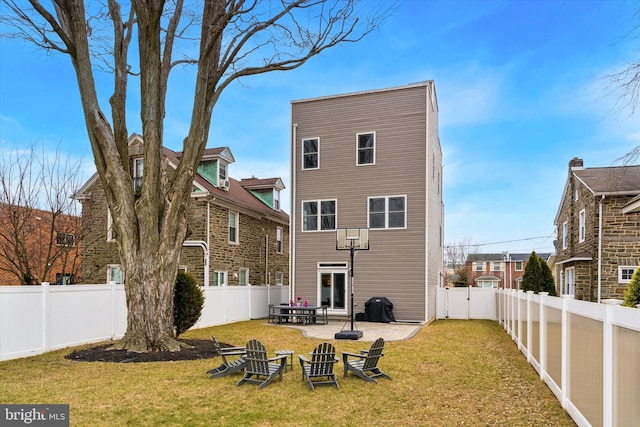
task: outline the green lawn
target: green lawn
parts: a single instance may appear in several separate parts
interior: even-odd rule
[[[427,325],[411,339],[386,343],[380,366],[394,381],[380,379],[376,385],[351,376],[342,378],[342,362],[337,364],[340,388],[319,386],[313,393],[301,379],[301,370],[296,358],[293,372],[286,372],[282,382],[276,381],[261,391],[253,384],[236,387],[240,374],[210,380],[205,371],[219,364],[219,358],[198,361],[120,364],[95,362],[76,362],[65,359],[68,349],[30,358],[0,362],[0,403],[70,404],[71,426],[212,426],[329,426],[462,426],[495,425],[512,426],[571,426],[575,424],[502,328],[494,321],[464,321],[446,320]],[[221,342],[242,346],[251,338],[259,338],[272,356],[275,349],[286,348],[303,354],[311,351],[321,340],[303,337],[299,330],[271,325],[263,321],[248,321],[188,332],[184,338],[209,338],[214,333]],[[342,340],[333,342],[337,350],[354,352],[371,344]]]

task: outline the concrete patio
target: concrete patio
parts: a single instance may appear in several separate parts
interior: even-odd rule
[[[385,323],[360,321],[355,323],[353,329],[361,331],[364,335],[358,341],[372,342],[381,337],[386,341],[392,341],[405,340],[414,336],[424,325],[423,323],[405,323],[399,322]],[[304,336],[309,337],[328,340],[335,339],[335,334],[343,330],[351,330],[351,322],[348,320],[330,320],[328,324],[315,324],[305,325],[291,324],[273,325],[288,327],[301,330]]]

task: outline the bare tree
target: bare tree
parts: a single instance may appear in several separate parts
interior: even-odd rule
[[[80,180],[80,161],[73,161],[68,157],[64,160],[60,155],[59,148],[53,156],[47,156],[43,150],[41,155],[34,146],[26,150],[0,150],[0,270],[15,276],[20,284],[33,284],[43,281],[55,281],[57,272],[61,281],[68,283],[79,273],[80,257],[78,247],[82,234],[82,225],[79,213],[79,204],[70,198],[79,186]]]
[[[472,243],[470,238],[464,238],[463,240],[449,244],[444,246],[444,257],[446,265],[445,271],[453,271],[453,277],[448,273],[446,280],[450,286],[455,280],[455,276],[461,276],[461,272],[465,270],[466,262],[469,255],[477,253],[479,249],[478,246]]]
[[[212,111],[223,91],[234,81],[251,75],[295,69],[313,57],[337,45],[358,41],[379,26],[388,9],[362,8],[357,0],[212,0],[196,2],[202,8],[198,11],[185,8],[184,0],[137,0],[125,1],[107,0],[106,11],[87,10],[82,0],[52,0],[53,7],[45,7],[39,0],[29,0],[30,7],[14,0],[2,0],[5,6],[4,20],[7,27],[16,29],[13,35],[29,40],[46,49],[69,55],[76,74],[89,137],[97,170],[112,216],[125,277],[125,287],[128,311],[127,331],[117,347],[134,351],[179,350],[180,344],[173,336],[172,306],[174,286],[183,242],[187,233],[185,213],[189,204],[193,177],[208,140]],[[190,128],[183,141],[183,155],[174,174],[168,175],[161,152],[169,73],[179,64],[197,65]],[[127,85],[133,72],[139,77],[140,111],[144,141],[144,173],[139,198],[134,194],[127,142]],[[101,109],[94,79],[94,60],[108,63],[113,70],[114,86],[110,99],[111,121]],[[105,43],[104,33],[95,34],[107,26],[111,28],[109,57],[98,48]],[[133,38],[137,38],[137,58],[130,58],[129,46]],[[190,41],[197,49],[191,57]],[[178,45],[184,50],[178,56]]]
[[[624,67],[604,77],[609,81],[609,86],[618,96],[613,108],[613,112],[628,112],[632,118],[635,114],[640,106],[640,58],[635,58],[626,63]],[[640,158],[640,146],[639,144],[618,160],[627,165],[635,164]],[[633,37],[640,42],[640,7],[637,7],[633,17],[636,21],[636,25],[627,33],[626,37]]]

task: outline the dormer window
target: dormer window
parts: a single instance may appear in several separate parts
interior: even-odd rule
[[[274,206],[273,204],[273,209],[279,211],[280,209],[280,191],[274,189],[273,194],[273,200]]]
[[[134,158],[133,161],[133,174],[134,192],[138,195],[141,191],[143,172],[143,158]]]

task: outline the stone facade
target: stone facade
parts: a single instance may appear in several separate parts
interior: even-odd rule
[[[598,301],[598,281],[600,285],[600,299],[622,299],[627,285],[619,280],[619,268],[637,266],[640,261],[640,214],[636,212],[624,214],[622,210],[640,190],[640,166],[624,167],[584,169],[579,159],[574,159],[570,165],[569,175],[556,220],[558,235],[556,242],[557,260],[556,266],[559,279],[560,294],[571,294],[573,285],[574,298],[582,300]],[[585,226],[581,232],[581,217]],[[564,236],[565,224],[567,232]]]
[[[183,246],[180,267],[195,277],[198,283],[204,284],[207,275],[209,279],[207,285],[214,285],[214,272],[224,272],[226,285],[239,285],[242,273],[248,271],[248,285],[275,284],[276,273],[281,274],[283,284],[289,284],[289,222],[287,214],[268,206],[242,187],[239,181],[229,179],[230,188],[222,189],[197,176],[200,190],[192,200],[187,217],[191,232]],[[94,177],[84,188],[80,198],[83,206],[83,221],[88,232],[83,242],[83,283],[106,283],[108,265],[120,265],[116,241],[108,239],[108,210],[105,195],[99,181]],[[229,242],[230,211],[238,216],[237,242]],[[278,252],[277,229],[281,230],[281,244]]]

